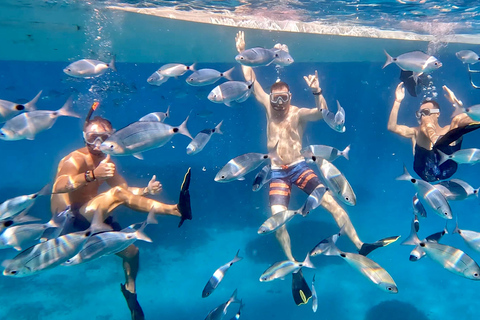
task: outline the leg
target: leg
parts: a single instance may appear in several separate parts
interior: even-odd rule
[[[290,197],[290,190],[291,186],[282,180],[280,179],[271,180],[270,187],[269,197],[270,201],[270,206],[272,215],[279,213],[279,212],[287,210]],[[294,261],[294,259],[291,250],[291,246],[290,237],[288,233],[285,225],[276,230],[276,237],[284,252],[288,259]]]
[[[137,300],[135,281],[138,272],[139,266],[139,251],[137,247],[133,245],[131,245],[124,250],[116,254],[123,259],[123,266],[125,274],[126,280],[125,285],[121,284],[121,290],[126,300],[131,313],[132,320],[144,320],[144,314],[142,309]]]

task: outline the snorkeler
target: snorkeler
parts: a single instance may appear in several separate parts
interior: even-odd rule
[[[269,152],[273,152],[278,143],[277,151],[279,158],[273,158],[271,164],[271,176],[269,196],[270,205],[272,216],[288,209],[292,183],[308,194],[312,193],[321,183],[318,177],[306,163],[304,158],[301,154],[303,133],[307,122],[322,120],[322,109],[328,109],[320,87],[317,74],[304,77],[315,98],[316,107],[311,109],[297,107],[291,104],[292,95],[287,84],[283,82],[277,82],[272,85],[270,94],[266,93],[257,80],[253,68],[242,65],[242,70],[246,81],[253,81],[254,85],[253,93],[258,102],[264,107],[267,115],[267,145]],[[361,254],[366,255],[376,248],[385,246],[395,241],[399,237],[393,237],[380,240],[372,244],[365,243],[360,240],[345,210],[337,203],[330,192],[325,192],[320,205],[330,212],[339,227],[344,229]],[[311,292],[301,272],[293,273],[292,291],[297,305],[307,303],[311,296]],[[284,225],[276,230],[276,236],[284,252],[289,260],[295,261],[291,251],[290,237]],[[244,32],[240,31],[236,37],[236,47],[239,53],[245,50]]]
[[[83,132],[86,147],[74,151],[60,161],[53,188],[53,193],[51,199],[51,210],[54,215],[69,208],[74,216],[74,222],[62,233],[67,233],[87,229],[96,211],[102,214],[104,222],[109,225],[116,231],[122,230],[120,226],[110,215],[117,206],[124,205],[137,211],[148,212],[152,210],[157,214],[171,215],[180,217],[180,226],[186,220],[192,220],[189,191],[190,169],[186,173],[181,189],[178,205],[169,205],[144,197],[147,194],[158,194],[162,189],[161,184],[153,177],[146,188],[129,187],[124,179],[117,171],[109,156],[102,153],[99,148],[102,142],[107,139],[113,131],[111,124],[108,120],[97,116],[90,120],[90,118],[98,103],[94,103],[85,121]],[[121,285],[121,290],[127,302],[131,312],[132,320],[144,320],[144,314],[137,300],[135,281],[139,266],[139,249],[132,244],[128,248],[116,254],[123,259],[123,266],[126,278],[126,283]],[[98,194],[98,189],[105,182],[112,188],[105,192]]]
[[[473,121],[467,114],[463,113],[454,117],[449,125],[442,127],[438,124],[438,119],[440,115],[440,105],[435,101],[431,100],[427,101],[423,101],[419,109],[415,114],[419,124],[419,127],[410,127],[397,124],[398,113],[401,103],[405,96],[405,89],[402,81],[397,87],[395,93],[395,100],[389,117],[388,126],[388,130],[398,134],[403,137],[410,138],[412,141],[414,149],[414,171],[424,180],[430,182],[448,179],[456,172],[458,165],[452,160],[448,160],[440,165],[441,157],[437,150],[439,150],[448,155],[461,149],[462,139],[463,135],[479,128],[480,124]],[[445,97],[453,104],[461,104],[452,91],[444,85]]]

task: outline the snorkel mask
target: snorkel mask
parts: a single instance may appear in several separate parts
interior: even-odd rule
[[[426,108],[415,112],[415,116],[420,123],[422,116],[429,116],[433,114],[439,114],[440,112],[440,110],[438,109],[430,109]]]
[[[84,123],[83,130],[83,137],[85,142],[88,146],[96,151],[95,149],[99,149],[100,145],[106,140],[108,139],[113,132],[107,131],[99,132],[95,131],[87,132],[85,131],[91,122],[91,117],[93,113],[97,108],[99,106],[99,102],[94,102],[91,107],[89,113],[88,113]]]
[[[270,101],[273,109],[277,111],[284,111],[288,105],[291,99],[291,93],[287,91],[288,92],[276,92],[270,93]]]

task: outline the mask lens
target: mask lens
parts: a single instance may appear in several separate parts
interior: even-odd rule
[[[91,132],[87,133],[84,133],[84,138],[87,144],[96,144],[97,141],[101,142],[100,143],[100,144],[106,140],[111,135],[107,133],[96,133]]]
[[[284,103],[288,102],[290,100],[291,94],[290,92],[279,92],[277,93],[271,93],[270,96],[270,101],[273,103],[277,103],[277,104],[281,101]]]

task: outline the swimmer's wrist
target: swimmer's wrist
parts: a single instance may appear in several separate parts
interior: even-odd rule
[[[93,171],[87,170],[84,175],[85,180],[87,183],[92,182],[96,180],[96,178]]]
[[[144,188],[143,191],[143,195],[148,194],[150,193],[148,187],[148,186]]]
[[[316,96],[322,95],[323,92],[321,88],[318,88],[318,91],[312,91],[312,94]]]

